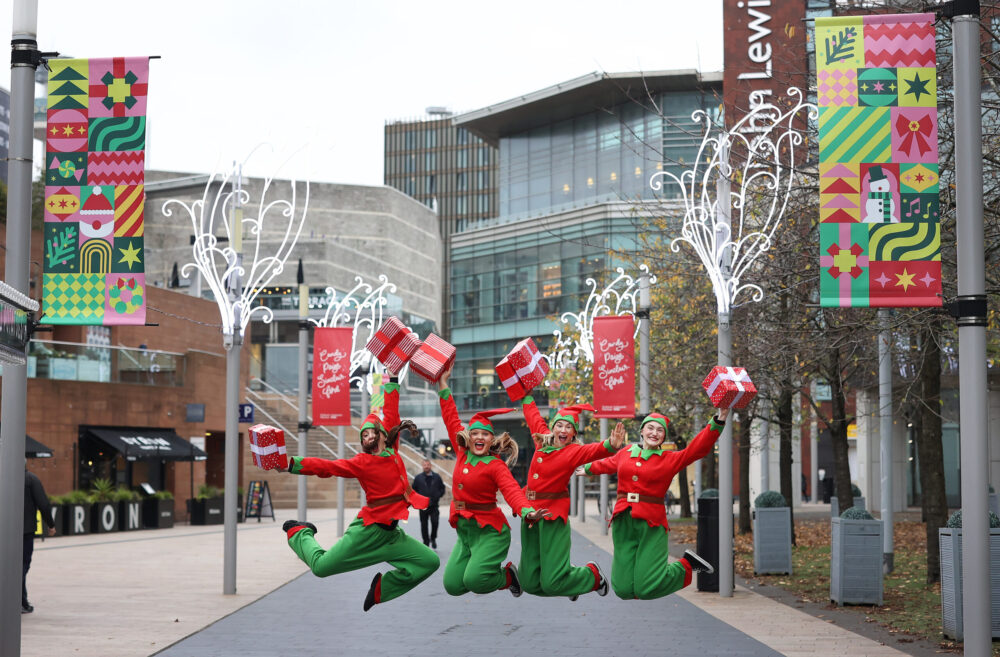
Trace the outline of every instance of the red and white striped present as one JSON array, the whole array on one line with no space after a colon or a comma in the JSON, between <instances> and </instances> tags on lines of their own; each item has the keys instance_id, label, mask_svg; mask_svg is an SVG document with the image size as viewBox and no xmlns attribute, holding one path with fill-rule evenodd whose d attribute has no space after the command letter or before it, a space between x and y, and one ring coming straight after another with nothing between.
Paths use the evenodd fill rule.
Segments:
<instances>
[{"instance_id":1,"label":"red and white striped present","mask_svg":"<svg viewBox=\"0 0 1000 657\"><path fill-rule=\"evenodd\" d=\"M410 361L411 370L431 383L437 383L442 375L455 360L456 348L433 333L428 335Z\"/></svg>"},{"instance_id":2,"label":"red and white striped present","mask_svg":"<svg viewBox=\"0 0 1000 657\"><path fill-rule=\"evenodd\" d=\"M398 374L416 352L421 343L417 335L402 323L398 318L390 317L385 320L366 345L366 349L370 352L393 374Z\"/></svg>"},{"instance_id":3,"label":"red and white striped present","mask_svg":"<svg viewBox=\"0 0 1000 657\"><path fill-rule=\"evenodd\" d=\"M249 427L250 448L255 465L264 470L284 470L288 468L287 455L283 430L268 425L257 424Z\"/></svg>"},{"instance_id":4,"label":"red and white striped present","mask_svg":"<svg viewBox=\"0 0 1000 657\"><path fill-rule=\"evenodd\" d=\"M531 338L526 338L515 345L511 352L498 363L495 369L512 402L521 399L528 394L530 390L542 383L549 370L548 360L539 351Z\"/></svg>"},{"instance_id":5,"label":"red and white striped present","mask_svg":"<svg viewBox=\"0 0 1000 657\"><path fill-rule=\"evenodd\" d=\"M732 408L741 409L746 407L758 392L745 369L741 367L732 367L716 366L710 372L702 384L715 408Z\"/></svg>"}]
</instances>

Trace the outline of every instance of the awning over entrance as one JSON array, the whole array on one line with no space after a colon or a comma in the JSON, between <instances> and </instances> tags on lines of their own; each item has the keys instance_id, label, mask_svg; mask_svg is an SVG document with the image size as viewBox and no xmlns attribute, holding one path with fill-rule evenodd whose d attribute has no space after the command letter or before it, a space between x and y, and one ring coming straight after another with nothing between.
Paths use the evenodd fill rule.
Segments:
<instances>
[{"instance_id":1,"label":"awning over entrance","mask_svg":"<svg viewBox=\"0 0 1000 657\"><path fill-rule=\"evenodd\" d=\"M43 444L26 434L25 439L25 445L26 457L31 458L49 458L53 456L52 450Z\"/></svg>"},{"instance_id":2,"label":"awning over entrance","mask_svg":"<svg viewBox=\"0 0 1000 657\"><path fill-rule=\"evenodd\" d=\"M53 453L51 449L33 438L29 435L25 435L25 456L28 458L49 458L53 456Z\"/></svg>"},{"instance_id":3,"label":"awning over entrance","mask_svg":"<svg viewBox=\"0 0 1000 657\"><path fill-rule=\"evenodd\" d=\"M81 427L81 436L86 435L97 439L123 455L127 461L149 460L196 461L206 460L207 455L201 450L182 438L171 429L132 427Z\"/></svg>"}]
</instances>

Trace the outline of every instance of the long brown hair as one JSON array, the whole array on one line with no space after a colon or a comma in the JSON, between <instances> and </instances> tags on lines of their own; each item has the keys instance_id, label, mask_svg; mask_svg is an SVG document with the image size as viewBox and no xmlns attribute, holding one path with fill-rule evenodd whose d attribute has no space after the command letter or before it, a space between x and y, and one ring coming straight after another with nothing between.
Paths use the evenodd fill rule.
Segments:
<instances>
[{"instance_id":1,"label":"long brown hair","mask_svg":"<svg viewBox=\"0 0 1000 657\"><path fill-rule=\"evenodd\" d=\"M404 428L414 434L418 432L418 430L414 422L410 420L402 420L400 424L390 429L387 435L386 447L391 447L395 449L398 446L399 434Z\"/></svg>"}]
</instances>

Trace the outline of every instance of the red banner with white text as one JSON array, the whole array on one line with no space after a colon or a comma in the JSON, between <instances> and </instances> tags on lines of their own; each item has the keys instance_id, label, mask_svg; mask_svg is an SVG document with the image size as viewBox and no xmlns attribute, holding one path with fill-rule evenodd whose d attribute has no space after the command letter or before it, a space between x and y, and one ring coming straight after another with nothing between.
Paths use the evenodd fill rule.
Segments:
<instances>
[{"instance_id":1,"label":"red banner with white text","mask_svg":"<svg viewBox=\"0 0 1000 657\"><path fill-rule=\"evenodd\" d=\"M312 425L347 426L351 424L350 403L350 384L352 336L353 328L336 328L318 327L314 333L313 364L313 412Z\"/></svg>"},{"instance_id":2,"label":"red banner with white text","mask_svg":"<svg viewBox=\"0 0 1000 657\"><path fill-rule=\"evenodd\" d=\"M598 317L594 319L593 330L593 404L596 409L595 418L632 418L635 413L635 369L634 346L634 319L631 315Z\"/></svg>"}]
</instances>

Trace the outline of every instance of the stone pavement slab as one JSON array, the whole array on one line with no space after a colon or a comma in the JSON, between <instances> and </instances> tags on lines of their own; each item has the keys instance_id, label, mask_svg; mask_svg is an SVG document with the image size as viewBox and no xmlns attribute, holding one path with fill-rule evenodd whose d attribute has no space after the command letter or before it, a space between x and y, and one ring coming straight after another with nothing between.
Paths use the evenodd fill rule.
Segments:
<instances>
[{"instance_id":1,"label":"stone pavement slab","mask_svg":"<svg viewBox=\"0 0 1000 657\"><path fill-rule=\"evenodd\" d=\"M526 595L516 599L505 591L484 595L449 596L444 590L440 570L408 594L363 613L362 603L377 566L324 579L308 573L198 633L157 654L161 657L192 657L230 655L249 657L294 654L302 656L338 654L393 655L545 655L549 656L590 654L642 656L674 655L776 657L780 654L676 595L658 601L623 601L611 594L602 598L591 592L574 603L564 598L544 598ZM611 555L580 535L574 536L572 556L578 566L595 559L610 574ZM456 536L450 526L442 525L438 543L443 568ZM330 523L319 523L318 541L325 546L336 539ZM405 525L406 532L419 538L419 522L415 519ZM515 527L510 553L517 562L519 530Z\"/></svg>"}]
</instances>

